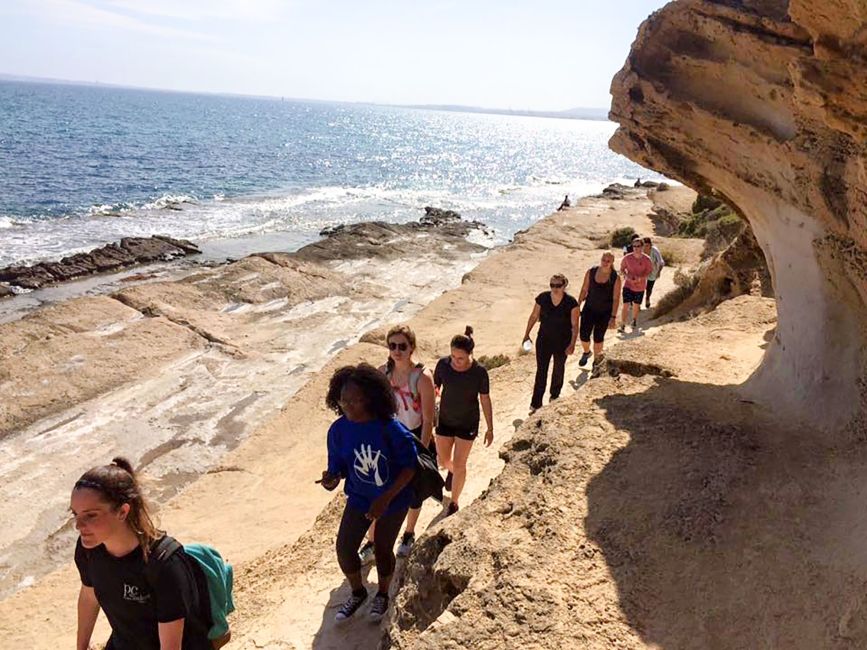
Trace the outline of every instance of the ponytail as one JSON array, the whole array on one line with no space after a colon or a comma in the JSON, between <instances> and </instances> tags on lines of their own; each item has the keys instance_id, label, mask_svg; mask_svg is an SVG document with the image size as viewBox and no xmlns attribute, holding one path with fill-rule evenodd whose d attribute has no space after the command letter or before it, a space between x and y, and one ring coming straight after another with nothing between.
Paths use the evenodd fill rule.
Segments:
<instances>
[{"instance_id":1,"label":"ponytail","mask_svg":"<svg viewBox=\"0 0 867 650\"><path fill-rule=\"evenodd\" d=\"M473 337L473 326L467 325L465 329L465 333L462 335L457 335L452 338L450 346L452 348L464 351L468 354L472 354L475 345Z\"/></svg>"},{"instance_id":2,"label":"ponytail","mask_svg":"<svg viewBox=\"0 0 867 650\"><path fill-rule=\"evenodd\" d=\"M91 489L100 493L104 500L117 510L125 504L129 504L130 508L126 521L138 539L145 561L147 561L152 544L165 534L156 527L147 501L144 496L132 465L129 460L123 457L114 457L110 465L98 466L86 471L75 484L73 489Z\"/></svg>"}]
</instances>

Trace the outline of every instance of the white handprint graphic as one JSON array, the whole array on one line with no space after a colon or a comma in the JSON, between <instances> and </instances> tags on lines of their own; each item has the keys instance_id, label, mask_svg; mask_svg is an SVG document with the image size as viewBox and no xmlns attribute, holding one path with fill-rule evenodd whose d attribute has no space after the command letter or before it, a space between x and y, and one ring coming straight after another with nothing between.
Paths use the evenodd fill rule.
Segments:
<instances>
[{"instance_id":1,"label":"white handprint graphic","mask_svg":"<svg viewBox=\"0 0 867 650\"><path fill-rule=\"evenodd\" d=\"M373 483L378 487L382 487L388 479L388 467L387 462L382 462L382 473L380 469L380 461L386 461L387 460L382 454L381 450L377 450L374 455L371 445L366 445L362 444L359 449L354 450L355 460L353 467L360 480L369 483ZM371 471L373 476L371 481ZM384 479L382 474L385 474Z\"/></svg>"}]
</instances>

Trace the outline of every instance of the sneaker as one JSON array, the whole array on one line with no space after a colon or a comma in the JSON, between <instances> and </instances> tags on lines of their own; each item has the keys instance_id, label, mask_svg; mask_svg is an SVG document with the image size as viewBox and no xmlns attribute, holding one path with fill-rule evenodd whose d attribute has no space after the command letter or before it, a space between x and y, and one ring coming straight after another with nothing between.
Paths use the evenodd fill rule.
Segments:
<instances>
[{"instance_id":1,"label":"sneaker","mask_svg":"<svg viewBox=\"0 0 867 650\"><path fill-rule=\"evenodd\" d=\"M389 603L389 598L388 594L384 594L377 592L373 599L369 613L369 620L372 622L380 622L387 611Z\"/></svg>"},{"instance_id":2,"label":"sneaker","mask_svg":"<svg viewBox=\"0 0 867 650\"><path fill-rule=\"evenodd\" d=\"M579 366L585 366L591 355L591 352L584 352L581 357L579 361Z\"/></svg>"},{"instance_id":3,"label":"sneaker","mask_svg":"<svg viewBox=\"0 0 867 650\"><path fill-rule=\"evenodd\" d=\"M350 597L342 604L335 617L336 622L341 622L346 620L352 616L361 606L364 603L368 596L367 590L362 587L362 591L352 593Z\"/></svg>"},{"instance_id":4,"label":"sneaker","mask_svg":"<svg viewBox=\"0 0 867 650\"><path fill-rule=\"evenodd\" d=\"M621 323L617 330L620 333L625 333L626 326L624 321L624 323Z\"/></svg>"},{"instance_id":5,"label":"sneaker","mask_svg":"<svg viewBox=\"0 0 867 650\"><path fill-rule=\"evenodd\" d=\"M454 503L455 502L450 502L447 509L447 513L446 516L450 516L458 512L459 508L458 504Z\"/></svg>"},{"instance_id":6,"label":"sneaker","mask_svg":"<svg viewBox=\"0 0 867 650\"><path fill-rule=\"evenodd\" d=\"M632 322L632 328L635 329L638 327L637 319L634 319Z\"/></svg>"},{"instance_id":7,"label":"sneaker","mask_svg":"<svg viewBox=\"0 0 867 650\"><path fill-rule=\"evenodd\" d=\"M365 566L374 562L375 560L375 556L374 543L369 541L359 550L359 557L361 561L362 566Z\"/></svg>"},{"instance_id":8,"label":"sneaker","mask_svg":"<svg viewBox=\"0 0 867 650\"><path fill-rule=\"evenodd\" d=\"M648 299L648 301L646 301L645 306L646 309L650 309L651 307L651 303Z\"/></svg>"},{"instance_id":9,"label":"sneaker","mask_svg":"<svg viewBox=\"0 0 867 650\"><path fill-rule=\"evenodd\" d=\"M452 485L453 475L451 471L448 471L444 483L444 489L447 491L451 492L452 488Z\"/></svg>"},{"instance_id":10,"label":"sneaker","mask_svg":"<svg viewBox=\"0 0 867 650\"><path fill-rule=\"evenodd\" d=\"M397 557L403 558L408 556L415 540L415 536L414 532L405 532L399 545L396 553Z\"/></svg>"}]
</instances>

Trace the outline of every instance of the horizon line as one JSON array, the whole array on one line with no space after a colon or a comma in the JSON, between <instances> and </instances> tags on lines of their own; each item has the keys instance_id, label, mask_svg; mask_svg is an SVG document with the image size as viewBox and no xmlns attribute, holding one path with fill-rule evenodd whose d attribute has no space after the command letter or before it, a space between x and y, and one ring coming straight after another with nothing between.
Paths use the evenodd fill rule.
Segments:
<instances>
[{"instance_id":1,"label":"horizon line","mask_svg":"<svg viewBox=\"0 0 867 650\"><path fill-rule=\"evenodd\" d=\"M360 100L319 99L277 95L264 95L218 91L184 90L96 81L24 75L0 71L0 81L14 81L26 83L58 84L91 87L101 87L169 93L273 100L318 103L346 104L455 112L462 112L567 119L608 120L607 116L609 109L604 107L573 107L561 110L551 110L496 108L457 104L401 104ZM570 115L571 112L593 113L598 111L601 116L597 117Z\"/></svg>"}]
</instances>

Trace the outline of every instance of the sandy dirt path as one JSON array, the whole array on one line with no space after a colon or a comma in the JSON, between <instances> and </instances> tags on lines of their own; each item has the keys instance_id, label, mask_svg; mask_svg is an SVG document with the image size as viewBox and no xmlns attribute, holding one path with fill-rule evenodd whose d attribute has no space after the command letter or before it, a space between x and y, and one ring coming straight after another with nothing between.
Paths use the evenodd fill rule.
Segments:
<instances>
[{"instance_id":1,"label":"sandy dirt path","mask_svg":"<svg viewBox=\"0 0 867 650\"><path fill-rule=\"evenodd\" d=\"M233 621L238 648L276 647L368 648L380 632L360 620L341 631L331 625L334 604L343 597L345 588L333 554L337 504L328 505L333 496L313 483L325 463L324 433L333 417L322 404L329 374L336 366L361 361L382 362L386 357L383 346L363 341L342 352L285 404L278 415L259 428L216 468L197 480L161 510L164 527L182 540L205 541L219 547L237 568L239 610ZM468 323L475 327L478 355L506 354L514 358L536 293L545 290L551 273L563 272L573 281L569 289L577 294L584 271L600 259L598 238L614 228L630 225L640 232L652 232L647 198L636 196L620 201L592 199L544 219L484 261L464 279L463 285L433 301L410 321L420 340L419 358L430 364L448 351L448 340ZM54 648L68 645L73 637L76 576L70 564L0 603L0 635L15 647ZM534 366L532 354L492 372L496 442L489 450L477 445L472 454L464 504L482 492L503 467L497 451L515 430L514 423L527 417ZM586 378L573 356L567 366L567 390L580 386ZM429 504L423 512L420 531L438 512ZM659 296L673 285L670 271L658 283ZM94 639L105 639L107 628L102 620ZM381 341L381 331L366 335L364 341ZM38 619L23 615L28 611L40 611Z\"/></svg>"}]
</instances>

